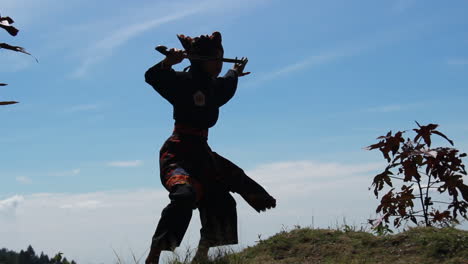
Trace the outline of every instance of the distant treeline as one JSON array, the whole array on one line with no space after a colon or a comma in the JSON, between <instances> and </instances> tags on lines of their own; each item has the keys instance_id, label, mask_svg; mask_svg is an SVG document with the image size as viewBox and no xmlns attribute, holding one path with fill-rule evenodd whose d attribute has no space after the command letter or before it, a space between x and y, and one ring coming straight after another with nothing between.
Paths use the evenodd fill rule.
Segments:
<instances>
[{"instance_id":1,"label":"distant treeline","mask_svg":"<svg viewBox=\"0 0 468 264\"><path fill-rule=\"evenodd\" d=\"M31 245L29 246L26 251L21 250L19 253L3 248L4 249L0 249L0 264L76 264L76 262L72 260L70 262L66 257L62 257L62 253L57 253L54 257L48 258L50 257L42 252L38 257L35 252Z\"/></svg>"}]
</instances>

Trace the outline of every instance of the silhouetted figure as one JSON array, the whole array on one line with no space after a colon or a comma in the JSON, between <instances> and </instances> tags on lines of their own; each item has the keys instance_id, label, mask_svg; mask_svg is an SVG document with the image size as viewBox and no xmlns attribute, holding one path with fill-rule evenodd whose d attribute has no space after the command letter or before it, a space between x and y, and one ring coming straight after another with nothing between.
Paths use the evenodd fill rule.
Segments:
<instances>
[{"instance_id":1,"label":"silhouetted figure","mask_svg":"<svg viewBox=\"0 0 468 264\"><path fill-rule=\"evenodd\" d=\"M237 63L222 77L218 77L222 69L223 50L220 32L215 32L210 36L202 36L193 38L177 35L185 50L171 49L164 60L149 69L145 75L146 81L163 97L173 105L175 124L173 134L169 137L160 150L160 176L162 184L169 192L170 203L163 211L152 241L151 249L146 263L158 263L161 250L172 250L179 246L187 229L194 209L198 208L201 220L201 236L195 259L207 258L209 247L238 243L236 202L229 192L239 193L253 208L259 212L276 206L276 200L267 193L261 186L246 175L243 170L228 160L211 150L207 142L209 129L218 121L219 108L232 98L237 88L238 77L250 74L243 72L248 59L242 59L241 63ZM175 72L171 67L188 57L192 58L190 69L186 72ZM195 60L193 56L205 56L205 60ZM206 61L206 57L213 58Z\"/></svg>"}]
</instances>

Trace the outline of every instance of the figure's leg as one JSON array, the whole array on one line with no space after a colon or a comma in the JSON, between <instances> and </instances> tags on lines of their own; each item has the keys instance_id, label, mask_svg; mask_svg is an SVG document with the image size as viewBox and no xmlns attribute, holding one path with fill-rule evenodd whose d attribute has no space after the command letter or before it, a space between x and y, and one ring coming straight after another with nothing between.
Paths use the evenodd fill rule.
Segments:
<instances>
[{"instance_id":1,"label":"figure's leg","mask_svg":"<svg viewBox=\"0 0 468 264\"><path fill-rule=\"evenodd\" d=\"M208 251L210 247L232 244L238 244L237 223L236 203L234 199L228 192L220 190L206 192L204 198L200 203L198 208L200 213L200 219L202 227L200 231L201 236L197 252L194 259L198 261L208 258Z\"/></svg>"},{"instance_id":2,"label":"figure's leg","mask_svg":"<svg viewBox=\"0 0 468 264\"><path fill-rule=\"evenodd\" d=\"M218 177L223 184L225 184L230 191L240 194L248 204L254 208L257 212L276 207L276 200L259 184L251 178L239 167L230 161L213 151L214 164L216 165Z\"/></svg>"},{"instance_id":3,"label":"figure's leg","mask_svg":"<svg viewBox=\"0 0 468 264\"><path fill-rule=\"evenodd\" d=\"M167 207L162 211L160 220L153 236L150 253L147 260L147 264L149 260L155 261L155 258L159 258L160 252L163 250L172 250L179 246L185 234L192 216L192 211L195 207L196 199L195 189L190 185L186 184L179 185L175 185L171 190L169 197L171 201Z\"/></svg>"}]
</instances>

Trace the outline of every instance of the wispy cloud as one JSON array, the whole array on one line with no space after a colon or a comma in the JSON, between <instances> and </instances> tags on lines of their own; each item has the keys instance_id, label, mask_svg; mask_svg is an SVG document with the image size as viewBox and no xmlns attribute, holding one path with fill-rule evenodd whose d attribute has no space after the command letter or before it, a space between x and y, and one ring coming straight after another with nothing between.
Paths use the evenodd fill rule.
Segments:
<instances>
[{"instance_id":1,"label":"wispy cloud","mask_svg":"<svg viewBox=\"0 0 468 264\"><path fill-rule=\"evenodd\" d=\"M468 65L468 59L462 58L456 58L454 59L449 59L445 62L449 65Z\"/></svg>"},{"instance_id":2,"label":"wispy cloud","mask_svg":"<svg viewBox=\"0 0 468 264\"><path fill-rule=\"evenodd\" d=\"M80 174L81 170L79 169L74 169L70 170L57 172L53 172L49 174L50 176L61 177L74 176Z\"/></svg>"},{"instance_id":3,"label":"wispy cloud","mask_svg":"<svg viewBox=\"0 0 468 264\"><path fill-rule=\"evenodd\" d=\"M122 15L116 18L114 23L105 22L105 28L99 27L100 32L101 37L94 41L83 50L79 51L77 55L79 56L80 62L78 66L71 74L71 78L80 78L85 76L93 66L103 61L113 55L116 50L126 44L128 41L156 28L200 14L211 14L214 18L219 14L218 10L231 10L231 15L236 15L235 10L239 8L254 8L257 4L268 1L264 0L247 0L229 1L207 0L202 1L190 0L186 1L178 1L173 5L166 3L162 4L157 2L151 6L147 6L140 12L133 10L128 16ZM136 22L131 20L127 21L121 17L127 17L132 18L134 13L140 13L141 21ZM86 30L91 30L95 26L87 26Z\"/></svg>"},{"instance_id":4,"label":"wispy cloud","mask_svg":"<svg viewBox=\"0 0 468 264\"><path fill-rule=\"evenodd\" d=\"M119 28L112 30L102 38L89 46L78 68L72 73L72 77L77 78L83 77L89 70L92 66L111 56L115 50L125 44L131 39L136 37L148 31L171 22L174 22L210 9L213 6L209 4L213 1L206 1L202 2L191 2L190 5L185 6L176 10L166 12L169 14L155 19L154 18L121 27L115 26L112 28Z\"/></svg>"},{"instance_id":5,"label":"wispy cloud","mask_svg":"<svg viewBox=\"0 0 468 264\"><path fill-rule=\"evenodd\" d=\"M79 105L71 106L65 109L66 112L77 112L90 111L95 110L101 107L100 106L99 104L83 104Z\"/></svg>"},{"instance_id":6,"label":"wispy cloud","mask_svg":"<svg viewBox=\"0 0 468 264\"><path fill-rule=\"evenodd\" d=\"M77 201L73 203L66 204L59 206L60 208L65 209L95 209L103 207L105 207L105 206L101 201L97 200L86 200L84 201Z\"/></svg>"},{"instance_id":7,"label":"wispy cloud","mask_svg":"<svg viewBox=\"0 0 468 264\"><path fill-rule=\"evenodd\" d=\"M285 77L294 73L302 71L309 70L311 67L329 64L349 57L353 57L378 47L390 44L397 41L400 41L404 38L410 36L414 36L415 32L427 26L427 23L417 23L403 28L396 28L388 30L383 30L373 35L360 39L356 39L352 41L343 41L346 45L338 45L330 50L318 51L316 55L310 55L305 58L289 64L278 69L274 69L266 73L261 73L257 76L255 81L246 82L246 86L254 86L264 82Z\"/></svg>"},{"instance_id":8,"label":"wispy cloud","mask_svg":"<svg viewBox=\"0 0 468 264\"><path fill-rule=\"evenodd\" d=\"M426 108L434 107L434 103L424 102L416 102L414 103L393 104L374 106L365 108L360 110L361 112L382 113L391 113L405 111L413 111L422 109Z\"/></svg>"},{"instance_id":9,"label":"wispy cloud","mask_svg":"<svg viewBox=\"0 0 468 264\"><path fill-rule=\"evenodd\" d=\"M401 111L401 110L405 109L405 106L401 105L384 105L386 106L382 106L374 107L366 109L367 112L378 112L385 113Z\"/></svg>"},{"instance_id":10,"label":"wispy cloud","mask_svg":"<svg viewBox=\"0 0 468 264\"><path fill-rule=\"evenodd\" d=\"M24 176L18 176L17 178L16 176L16 181L22 184L32 184L32 180L28 177Z\"/></svg>"},{"instance_id":11,"label":"wispy cloud","mask_svg":"<svg viewBox=\"0 0 468 264\"><path fill-rule=\"evenodd\" d=\"M255 81L252 81L246 84L246 86L254 86L259 84L265 82L280 78L291 74L297 72L305 70L311 67L326 64L347 56L351 56L357 53L361 49L357 48L346 48L344 49L338 49L321 53L321 54L310 56L304 59L290 64L283 67L279 69L274 70L268 73L261 74L257 76Z\"/></svg>"},{"instance_id":12,"label":"wispy cloud","mask_svg":"<svg viewBox=\"0 0 468 264\"><path fill-rule=\"evenodd\" d=\"M30 56L21 53L10 51L4 51L6 52L1 52L2 62L1 64L0 62L0 72L18 72L24 70L28 68L34 64L37 64L34 59Z\"/></svg>"},{"instance_id":13,"label":"wispy cloud","mask_svg":"<svg viewBox=\"0 0 468 264\"><path fill-rule=\"evenodd\" d=\"M396 0L393 5L392 9L396 12L398 13L402 13L408 10L414 6L416 4L417 0Z\"/></svg>"},{"instance_id":14,"label":"wispy cloud","mask_svg":"<svg viewBox=\"0 0 468 264\"><path fill-rule=\"evenodd\" d=\"M144 164L143 163L141 160L135 160L133 161L115 161L109 162L108 161L107 166L114 167L138 167Z\"/></svg>"},{"instance_id":15,"label":"wispy cloud","mask_svg":"<svg viewBox=\"0 0 468 264\"><path fill-rule=\"evenodd\" d=\"M158 19L154 19L131 25L113 32L109 34L89 48L88 53L76 70L72 73L72 77L77 78L83 77L88 71L90 67L112 55L115 49L121 46L131 39L149 30L167 23L178 20L200 11L200 9L194 9L192 10L188 10L174 14L169 15Z\"/></svg>"}]
</instances>

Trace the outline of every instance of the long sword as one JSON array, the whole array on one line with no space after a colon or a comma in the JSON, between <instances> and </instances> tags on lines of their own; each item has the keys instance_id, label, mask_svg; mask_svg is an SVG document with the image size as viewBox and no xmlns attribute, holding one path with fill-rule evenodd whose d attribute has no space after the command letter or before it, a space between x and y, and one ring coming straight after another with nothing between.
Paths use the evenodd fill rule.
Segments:
<instances>
[{"instance_id":1,"label":"long sword","mask_svg":"<svg viewBox=\"0 0 468 264\"><path fill-rule=\"evenodd\" d=\"M224 62L233 63L244 63L244 61L243 60L226 58L220 58L208 56L188 55L185 51L184 53L186 58L193 60L199 60L203 61L214 60L220 60ZM164 55L168 55L169 53L168 48L165 46L160 45L155 48L157 51Z\"/></svg>"}]
</instances>

